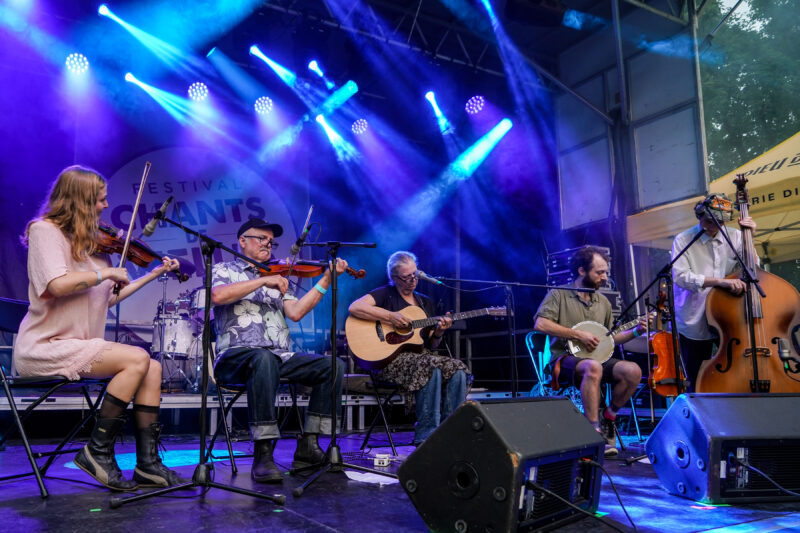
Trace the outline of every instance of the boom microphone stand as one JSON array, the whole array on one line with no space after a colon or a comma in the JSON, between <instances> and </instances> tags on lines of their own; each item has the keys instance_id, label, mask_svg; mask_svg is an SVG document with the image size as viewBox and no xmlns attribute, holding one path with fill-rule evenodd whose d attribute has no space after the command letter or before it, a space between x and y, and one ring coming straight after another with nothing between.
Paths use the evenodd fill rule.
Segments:
<instances>
[{"instance_id":1,"label":"boom microphone stand","mask_svg":"<svg viewBox=\"0 0 800 533\"><path fill-rule=\"evenodd\" d=\"M331 294L331 378L331 439L325 458L322 463L289 470L292 475L310 470L317 470L313 474L292 492L295 497L300 497L306 488L319 478L324 472L340 472L346 467L356 470L373 473L397 479L397 475L392 473L380 471L359 465L343 462L342 456L337 440L338 413L341 402L337 405L336 398L337 392L334 386L338 370L337 359L337 315L338 293L338 276L336 269L338 251L339 247L352 247L375 248L376 243L364 243L329 241L324 243L307 243L303 246L314 246L327 247L328 263L331 274L331 284L329 290Z\"/></svg>"},{"instance_id":2,"label":"boom microphone stand","mask_svg":"<svg viewBox=\"0 0 800 533\"><path fill-rule=\"evenodd\" d=\"M283 494L266 494L227 485L213 481L213 463L208 462L208 454L206 448L208 383L209 377L208 362L211 356L211 335L210 322L211 300L211 282L213 255L215 249L224 250L241 259L257 266L267 269L266 265L253 260L213 239L188 228L181 224L166 217L159 212L156 217L179 228L185 232L198 238L201 244L205 269L205 278L204 282L205 294L204 324L202 341L203 345L202 382L201 393L199 462L195 469L191 482L176 485L129 497L114 496L110 500L110 508L116 508L125 504L157 496L165 495L183 489L201 487L206 489L216 488L270 501L279 505L284 505L286 498Z\"/></svg>"}]
</instances>

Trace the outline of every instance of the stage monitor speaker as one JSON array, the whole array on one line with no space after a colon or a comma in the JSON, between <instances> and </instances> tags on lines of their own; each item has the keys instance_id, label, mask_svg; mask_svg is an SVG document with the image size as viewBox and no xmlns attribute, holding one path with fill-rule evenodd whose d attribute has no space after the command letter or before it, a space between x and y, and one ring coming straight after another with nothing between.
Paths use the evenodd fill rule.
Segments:
<instances>
[{"instance_id":1,"label":"stage monitor speaker","mask_svg":"<svg viewBox=\"0 0 800 533\"><path fill-rule=\"evenodd\" d=\"M465 402L448 417L437 430L412 453L399 469L399 480L427 526L433 531L479 532L529 531L556 526L582 518L583 514L544 491L533 488L529 481L550 491L592 514L597 508L601 481L599 470L583 459L602 463L605 441L567 398L541 398L492 402Z\"/></svg>"},{"instance_id":2,"label":"stage monitor speaker","mask_svg":"<svg viewBox=\"0 0 800 533\"><path fill-rule=\"evenodd\" d=\"M782 492L762 476L743 466L739 461L743 461L762 471L784 488L797 492L800 488L800 394L766 394L752 395L730 394L683 394L676 399L647 441L646 452L661 483L671 493L701 502L714 503L774 501L798 499Z\"/></svg>"}]
</instances>

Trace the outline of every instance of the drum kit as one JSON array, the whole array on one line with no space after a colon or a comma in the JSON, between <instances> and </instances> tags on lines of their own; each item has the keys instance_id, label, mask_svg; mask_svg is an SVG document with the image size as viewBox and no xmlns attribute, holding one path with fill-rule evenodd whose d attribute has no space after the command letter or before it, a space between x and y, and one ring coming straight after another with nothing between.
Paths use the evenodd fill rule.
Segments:
<instances>
[{"instance_id":1,"label":"drum kit","mask_svg":"<svg viewBox=\"0 0 800 533\"><path fill-rule=\"evenodd\" d=\"M166 294L167 275L162 275L157 280L162 283L162 298L158 304L157 313L153 320L152 356L162 364L162 387L168 392L177 391L198 392L200 387L202 356L202 345L201 341L205 303L205 289L200 287L180 293L176 299L168 300Z\"/></svg>"}]
</instances>

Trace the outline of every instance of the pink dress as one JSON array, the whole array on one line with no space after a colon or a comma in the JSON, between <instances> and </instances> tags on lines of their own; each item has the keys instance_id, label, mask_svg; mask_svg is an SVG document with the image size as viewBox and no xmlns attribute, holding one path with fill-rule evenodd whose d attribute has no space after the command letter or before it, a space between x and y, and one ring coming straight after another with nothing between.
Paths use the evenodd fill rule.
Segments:
<instances>
[{"instance_id":1,"label":"pink dress","mask_svg":"<svg viewBox=\"0 0 800 533\"><path fill-rule=\"evenodd\" d=\"M41 220L31 224L29 235L28 268L29 283L28 294L30 304L29 309L21 324L14 346L13 361L17 374L22 377L53 375L62 375L72 380L80 380L80 373L89 370L94 362L102 359L103 351L114 343L104 340L105 326L113 285L112 280L105 280L100 285L66 296L55 298L46 290L49 282L70 272L81 271L91 271L109 266L108 256L95 256L77 263L71 256L70 242L58 227L48 221Z\"/></svg>"}]
</instances>

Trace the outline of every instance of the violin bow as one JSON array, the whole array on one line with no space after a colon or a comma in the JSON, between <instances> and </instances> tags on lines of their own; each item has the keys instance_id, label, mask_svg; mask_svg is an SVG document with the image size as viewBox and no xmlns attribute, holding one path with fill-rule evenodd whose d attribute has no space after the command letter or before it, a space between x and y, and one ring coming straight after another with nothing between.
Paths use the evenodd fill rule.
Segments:
<instances>
[{"instance_id":1,"label":"violin bow","mask_svg":"<svg viewBox=\"0 0 800 533\"><path fill-rule=\"evenodd\" d=\"M294 246L298 246L297 251L291 257L289 264L289 270L287 274L287 279L292 275L294 267L296 263L298 255L300 251L304 237L301 237ZM303 226L303 231L308 228L314 207L312 203L309 209L305 223Z\"/></svg>"},{"instance_id":2,"label":"violin bow","mask_svg":"<svg viewBox=\"0 0 800 533\"><path fill-rule=\"evenodd\" d=\"M148 160L145 165L138 192L125 240L120 261L118 267L121 268L125 266L128 251L133 228L142 196L145 184L151 168L151 164ZM116 284L113 291L115 295L118 295L120 290L120 285Z\"/></svg>"}]
</instances>

